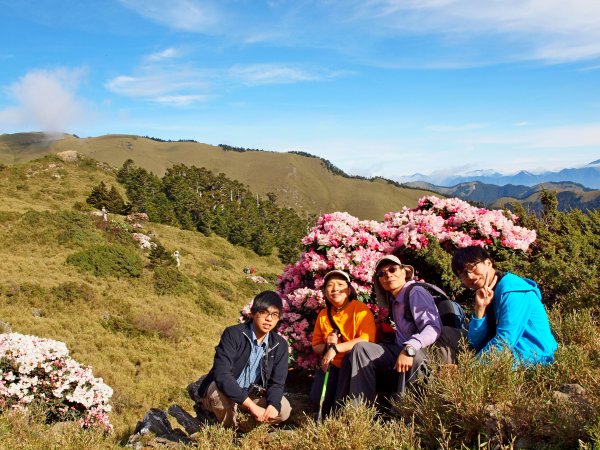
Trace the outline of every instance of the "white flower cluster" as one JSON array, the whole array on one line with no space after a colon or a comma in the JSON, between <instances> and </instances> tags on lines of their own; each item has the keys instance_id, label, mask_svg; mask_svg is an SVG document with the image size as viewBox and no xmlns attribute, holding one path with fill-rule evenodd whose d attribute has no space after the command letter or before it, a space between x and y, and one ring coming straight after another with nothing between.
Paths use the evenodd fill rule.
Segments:
<instances>
[{"instance_id":1,"label":"white flower cluster","mask_svg":"<svg viewBox=\"0 0 600 450\"><path fill-rule=\"evenodd\" d=\"M64 420L68 418L79 420L82 427L99 426L108 430L112 428L107 414L112 410L108 403L114 391L99 378L94 377L91 368L79 364L69 356L66 345L62 342L16 333L0 334L0 410L11 408L22 409L33 402L46 406L50 420Z\"/></svg>"},{"instance_id":2,"label":"white flower cluster","mask_svg":"<svg viewBox=\"0 0 600 450\"><path fill-rule=\"evenodd\" d=\"M132 236L134 240L138 243L139 248L140 248L144 250L150 250L156 247L156 243L152 242L152 238L149 236L142 233L133 233Z\"/></svg>"}]
</instances>

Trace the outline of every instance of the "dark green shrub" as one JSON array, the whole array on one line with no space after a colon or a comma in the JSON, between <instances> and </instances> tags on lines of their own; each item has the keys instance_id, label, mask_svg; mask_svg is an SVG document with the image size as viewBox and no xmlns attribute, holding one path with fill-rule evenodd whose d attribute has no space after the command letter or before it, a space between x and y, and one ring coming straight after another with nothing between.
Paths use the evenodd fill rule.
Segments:
<instances>
[{"instance_id":1,"label":"dark green shrub","mask_svg":"<svg viewBox=\"0 0 600 450\"><path fill-rule=\"evenodd\" d=\"M121 333L129 337L137 337L141 336L145 333L138 328L137 328L132 319L128 317L114 316L111 315L103 319L101 322L102 327L109 331L117 333Z\"/></svg>"},{"instance_id":2,"label":"dark green shrub","mask_svg":"<svg viewBox=\"0 0 600 450\"><path fill-rule=\"evenodd\" d=\"M81 271L90 273L96 276L103 277L109 276L122 277L140 277L142 270L142 260L134 250L117 244L110 244L106 245L97 245L68 256L66 262L77 267Z\"/></svg>"},{"instance_id":3,"label":"dark green shrub","mask_svg":"<svg viewBox=\"0 0 600 450\"><path fill-rule=\"evenodd\" d=\"M173 267L158 266L154 268L154 286L155 292L159 295L165 295L169 294L176 295L185 293L190 291L192 287L188 279L180 271Z\"/></svg>"},{"instance_id":4,"label":"dark green shrub","mask_svg":"<svg viewBox=\"0 0 600 450\"><path fill-rule=\"evenodd\" d=\"M130 232L130 227L126 223L120 222L106 221L99 219L96 223L96 227L104 232L107 239L111 242L121 244L121 245L135 247L135 244Z\"/></svg>"},{"instance_id":5,"label":"dark green shrub","mask_svg":"<svg viewBox=\"0 0 600 450\"><path fill-rule=\"evenodd\" d=\"M0 293L6 297L16 300L28 300L39 299L44 300L48 293L44 287L36 283L31 283L27 282L19 284L13 282L2 286L0 290Z\"/></svg>"},{"instance_id":6,"label":"dark green shrub","mask_svg":"<svg viewBox=\"0 0 600 450\"><path fill-rule=\"evenodd\" d=\"M65 245L72 245L80 247L96 243L102 243L101 236L94 227L92 218L82 213L70 211L63 211L52 217L48 220L55 220L60 231L57 239L60 244Z\"/></svg>"},{"instance_id":7,"label":"dark green shrub","mask_svg":"<svg viewBox=\"0 0 600 450\"><path fill-rule=\"evenodd\" d=\"M152 249L149 254L149 261L151 267L157 267L162 266L167 267L171 267L176 265L176 261L172 254L166 250L164 246L159 242L155 240L153 241L155 245Z\"/></svg>"},{"instance_id":8,"label":"dark green shrub","mask_svg":"<svg viewBox=\"0 0 600 450\"><path fill-rule=\"evenodd\" d=\"M70 282L62 283L51 289L51 293L56 300L63 302L72 303L78 300L89 301L96 299L96 294L92 286L84 283Z\"/></svg>"}]
</instances>

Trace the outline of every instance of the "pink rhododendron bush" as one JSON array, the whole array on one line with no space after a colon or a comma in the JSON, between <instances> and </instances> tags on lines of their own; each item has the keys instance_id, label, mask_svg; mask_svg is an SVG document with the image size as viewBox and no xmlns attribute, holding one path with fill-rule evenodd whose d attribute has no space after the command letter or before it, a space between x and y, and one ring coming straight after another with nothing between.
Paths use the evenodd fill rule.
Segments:
<instances>
[{"instance_id":1,"label":"pink rhododendron bush","mask_svg":"<svg viewBox=\"0 0 600 450\"><path fill-rule=\"evenodd\" d=\"M41 406L45 412L47 423L69 420L77 420L83 428L98 427L108 430L112 429L108 416L111 407L108 403L113 393L112 389L99 378L94 377L90 368L81 365L70 357L66 345L58 341L14 333L9 334L0 334L0 411L12 409L25 409L32 405Z\"/></svg>"},{"instance_id":2,"label":"pink rhododendron bush","mask_svg":"<svg viewBox=\"0 0 600 450\"><path fill-rule=\"evenodd\" d=\"M360 299L369 304L380 324L388 313L373 304L372 281L376 261L385 254L395 253L406 263L414 264L418 277L441 284L440 279L431 279L428 274L440 270L439 254L444 254L447 259L442 264L448 272L450 254L455 248L473 245L485 246L495 256L501 252L525 252L536 238L536 232L516 225L516 217L508 212L474 207L458 198L440 199L434 196L422 197L415 209L405 208L399 212L387 214L383 222L360 220L346 213L338 212L321 216L315 226L303 240L304 250L298 262L286 267L278 282L278 290L284 300L284 312L279 331L290 343L292 367L313 368L318 360L311 348L312 331L317 314L325 306L321 290L324 274L331 269L342 269L350 274ZM431 268L433 250L437 250L438 267ZM447 283L452 283L451 274L446 276Z\"/></svg>"}]
</instances>

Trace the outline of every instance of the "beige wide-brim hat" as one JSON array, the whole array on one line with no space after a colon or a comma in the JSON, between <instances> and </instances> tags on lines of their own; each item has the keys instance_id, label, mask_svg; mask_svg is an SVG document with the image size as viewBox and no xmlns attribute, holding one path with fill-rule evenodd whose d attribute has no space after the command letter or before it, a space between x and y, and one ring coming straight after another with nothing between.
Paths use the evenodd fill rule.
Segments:
<instances>
[{"instance_id":1,"label":"beige wide-brim hat","mask_svg":"<svg viewBox=\"0 0 600 450\"><path fill-rule=\"evenodd\" d=\"M389 298L390 294L384 290L379 281L377 274L379 267L387 263L392 263L398 265L406 271L406 280L407 282L412 280L414 276L414 267L410 265L406 265L402 264L399 258L393 255L387 255L378 260L375 267L375 271L373 277L373 283L378 305L389 309L390 303Z\"/></svg>"}]
</instances>

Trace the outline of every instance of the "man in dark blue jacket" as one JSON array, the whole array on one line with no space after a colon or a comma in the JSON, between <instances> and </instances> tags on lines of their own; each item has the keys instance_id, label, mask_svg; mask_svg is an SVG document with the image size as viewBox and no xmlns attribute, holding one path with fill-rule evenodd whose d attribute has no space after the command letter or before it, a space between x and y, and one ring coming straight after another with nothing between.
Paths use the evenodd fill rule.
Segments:
<instances>
[{"instance_id":1,"label":"man in dark blue jacket","mask_svg":"<svg viewBox=\"0 0 600 450\"><path fill-rule=\"evenodd\" d=\"M273 331L281 315L283 307L281 298L274 291L265 291L255 296L251 309L251 321L226 328L216 349L213 367L198 387L198 394L202 399L202 404L205 410L213 412L219 422L228 427L236 427L238 405L250 413L258 422L277 423L287 420L291 411L290 403L283 395L284 386L288 370L288 346L287 341Z\"/></svg>"}]
</instances>

